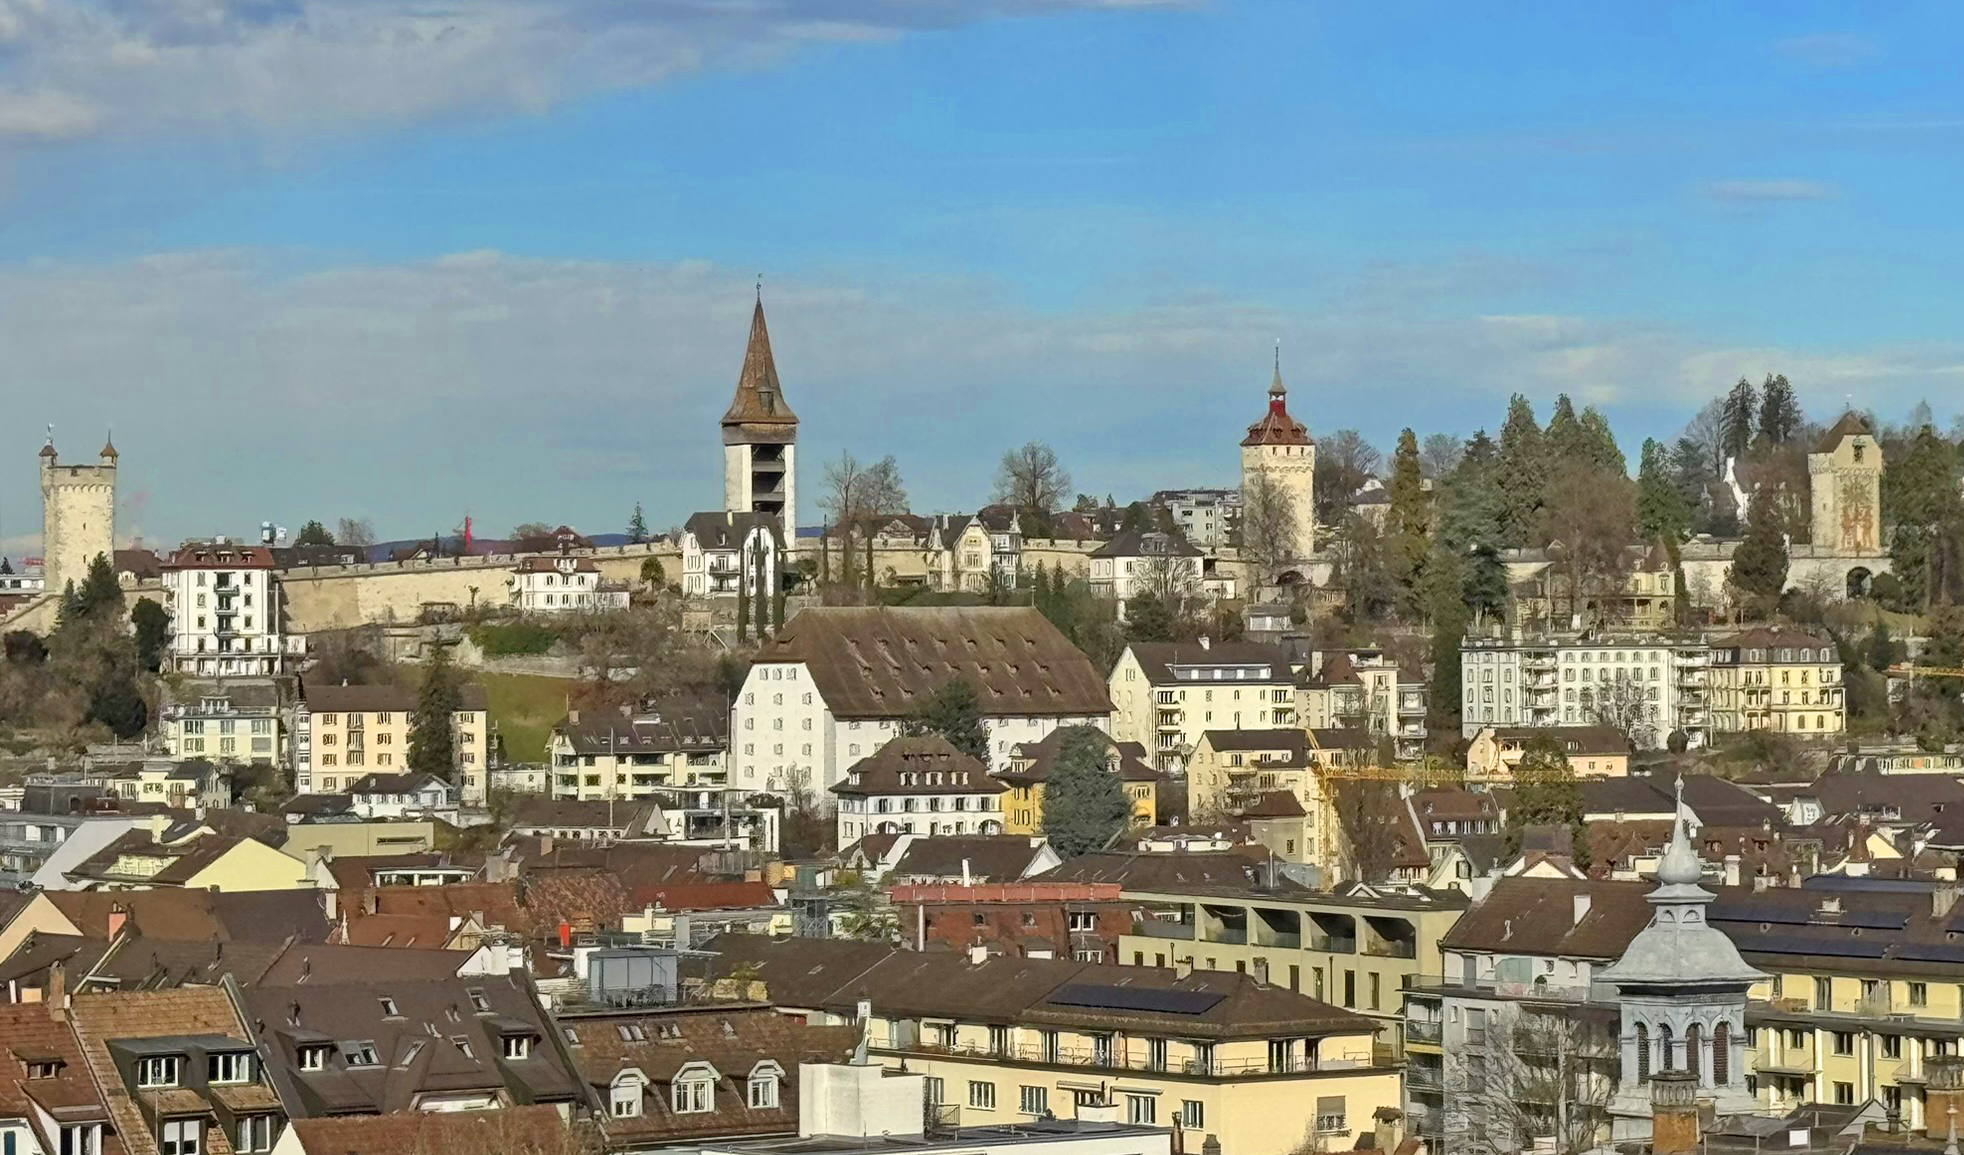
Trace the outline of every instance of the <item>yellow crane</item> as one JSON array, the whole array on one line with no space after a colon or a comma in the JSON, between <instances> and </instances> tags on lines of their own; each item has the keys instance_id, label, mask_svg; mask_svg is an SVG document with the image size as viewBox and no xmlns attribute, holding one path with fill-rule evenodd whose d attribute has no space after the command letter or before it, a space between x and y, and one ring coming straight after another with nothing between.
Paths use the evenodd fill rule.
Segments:
<instances>
[{"instance_id":1,"label":"yellow crane","mask_svg":"<svg viewBox=\"0 0 1964 1155\"><path fill-rule=\"evenodd\" d=\"M1890 676L1903 677L1964 678L1964 668L1935 667L1898 664L1887 668L1885 672Z\"/></svg>"}]
</instances>

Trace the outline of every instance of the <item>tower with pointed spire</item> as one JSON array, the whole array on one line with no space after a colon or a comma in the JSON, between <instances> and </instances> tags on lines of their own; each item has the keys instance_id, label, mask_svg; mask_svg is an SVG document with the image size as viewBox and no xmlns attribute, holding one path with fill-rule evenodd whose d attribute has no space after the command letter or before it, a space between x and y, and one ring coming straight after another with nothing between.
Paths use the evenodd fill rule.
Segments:
<instances>
[{"instance_id":1,"label":"tower with pointed spire","mask_svg":"<svg viewBox=\"0 0 1964 1155\"><path fill-rule=\"evenodd\" d=\"M730 513L764 513L778 518L784 542L793 542L796 533L795 446L799 420L784 400L772 352L759 291L735 395L721 422L724 451L724 510Z\"/></svg>"},{"instance_id":2,"label":"tower with pointed spire","mask_svg":"<svg viewBox=\"0 0 1964 1155\"><path fill-rule=\"evenodd\" d=\"M95 464L68 464L59 461L50 426L49 439L39 452L39 471L43 518L42 552L44 589L59 596L71 580L78 586L86 579L92 561L100 554L113 561L115 494L118 454L111 440L106 439Z\"/></svg>"},{"instance_id":3,"label":"tower with pointed spire","mask_svg":"<svg viewBox=\"0 0 1964 1155\"><path fill-rule=\"evenodd\" d=\"M1600 973L1600 980L1615 987L1620 1005L1621 1078L1610 1106L1614 1142L1649 1138L1655 1109L1647 1082L1654 1073L1668 1070L1688 1073L1692 1096L1719 1115L1751 1114L1759 1107L1746 1085L1745 1012L1749 988L1769 976L1746 963L1728 935L1709 924L1707 913L1716 896L1702 887L1703 866L1689 839L1681 778L1678 783L1678 816L1654 877L1658 885L1646 898L1653 910L1650 922L1630 942L1620 959Z\"/></svg>"},{"instance_id":4,"label":"tower with pointed spire","mask_svg":"<svg viewBox=\"0 0 1964 1155\"><path fill-rule=\"evenodd\" d=\"M1272 382L1268 392L1268 408L1260 420L1250 426L1240 448L1244 511L1248 492L1259 475L1286 496L1292 511L1294 524L1292 558L1306 558L1315 551L1316 521L1314 484L1316 447L1305 426L1291 417L1287 409L1286 390L1280 374L1278 342Z\"/></svg>"}]
</instances>

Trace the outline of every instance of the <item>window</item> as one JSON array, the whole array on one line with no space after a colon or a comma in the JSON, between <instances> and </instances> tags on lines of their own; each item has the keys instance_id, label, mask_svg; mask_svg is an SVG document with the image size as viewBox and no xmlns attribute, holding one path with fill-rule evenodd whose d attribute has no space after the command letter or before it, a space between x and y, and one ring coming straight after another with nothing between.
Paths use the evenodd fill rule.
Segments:
<instances>
[{"instance_id":1,"label":"window","mask_svg":"<svg viewBox=\"0 0 1964 1155\"><path fill-rule=\"evenodd\" d=\"M1880 1037L1881 1049L1883 1057L1890 1059L1901 1059L1901 1036L1893 1035L1884 1035Z\"/></svg>"},{"instance_id":2,"label":"window","mask_svg":"<svg viewBox=\"0 0 1964 1155\"><path fill-rule=\"evenodd\" d=\"M753 1109L775 1109L779 1104L779 1081L775 1072L767 1070L752 1073L748 1081L748 1104Z\"/></svg>"},{"instance_id":3,"label":"window","mask_svg":"<svg viewBox=\"0 0 1964 1155\"><path fill-rule=\"evenodd\" d=\"M613 1116L619 1118L639 1117L642 1113L643 1103L643 1090L641 1081L632 1073L623 1073L615 1078L610 1088L610 1111Z\"/></svg>"},{"instance_id":4,"label":"window","mask_svg":"<svg viewBox=\"0 0 1964 1155\"><path fill-rule=\"evenodd\" d=\"M468 1039L462 1036L454 1036L451 1040L465 1060L475 1061L474 1051Z\"/></svg>"},{"instance_id":5,"label":"window","mask_svg":"<svg viewBox=\"0 0 1964 1155\"><path fill-rule=\"evenodd\" d=\"M1168 1053L1167 1041L1162 1038L1148 1038L1147 1043L1147 1066L1150 1071L1167 1071Z\"/></svg>"},{"instance_id":6,"label":"window","mask_svg":"<svg viewBox=\"0 0 1964 1155\"><path fill-rule=\"evenodd\" d=\"M1156 1100L1154 1096L1148 1095L1133 1094L1127 1096L1128 1120L1131 1124L1144 1125L1156 1125Z\"/></svg>"},{"instance_id":7,"label":"window","mask_svg":"<svg viewBox=\"0 0 1964 1155\"><path fill-rule=\"evenodd\" d=\"M1318 1096L1315 1123L1315 1130L1318 1135L1348 1135L1345 1096Z\"/></svg>"},{"instance_id":8,"label":"window","mask_svg":"<svg viewBox=\"0 0 1964 1155\"><path fill-rule=\"evenodd\" d=\"M1917 1007L1927 1006L1928 1000L1928 991L1926 983L1912 981L1907 984L1907 996L1909 1005Z\"/></svg>"},{"instance_id":9,"label":"window","mask_svg":"<svg viewBox=\"0 0 1964 1155\"><path fill-rule=\"evenodd\" d=\"M29 1080L51 1079L57 1076L63 1064L61 1060L54 1059L29 1061L26 1065L27 1076Z\"/></svg>"},{"instance_id":10,"label":"window","mask_svg":"<svg viewBox=\"0 0 1964 1155\"><path fill-rule=\"evenodd\" d=\"M384 996L379 999L383 1017L399 1017L399 1011L396 1003L392 998Z\"/></svg>"},{"instance_id":11,"label":"window","mask_svg":"<svg viewBox=\"0 0 1964 1155\"><path fill-rule=\"evenodd\" d=\"M320 1071L325 1069L326 1060L329 1050L326 1046L315 1045L301 1047L298 1051L298 1063L300 1071Z\"/></svg>"},{"instance_id":12,"label":"window","mask_svg":"<svg viewBox=\"0 0 1964 1155\"><path fill-rule=\"evenodd\" d=\"M1049 1114L1048 1099L1048 1089L1044 1087L1024 1085L1019 1088L1019 1113L1040 1117Z\"/></svg>"},{"instance_id":13,"label":"window","mask_svg":"<svg viewBox=\"0 0 1964 1155\"><path fill-rule=\"evenodd\" d=\"M1854 1085L1850 1082L1834 1082L1833 1087L1833 1100L1838 1105L1851 1105L1855 1102L1854 1095Z\"/></svg>"},{"instance_id":14,"label":"window","mask_svg":"<svg viewBox=\"0 0 1964 1155\"><path fill-rule=\"evenodd\" d=\"M1821 1010L1832 1010L1832 979L1827 977L1816 977L1814 981L1815 992L1814 997L1814 1009Z\"/></svg>"},{"instance_id":15,"label":"window","mask_svg":"<svg viewBox=\"0 0 1964 1155\"><path fill-rule=\"evenodd\" d=\"M478 1012L488 1012L491 1008L484 991L479 988L473 988L468 991L474 1010Z\"/></svg>"},{"instance_id":16,"label":"window","mask_svg":"<svg viewBox=\"0 0 1964 1155\"><path fill-rule=\"evenodd\" d=\"M519 1060L526 1059L529 1055L530 1037L525 1035L507 1035L502 1038L504 1059L513 1060Z\"/></svg>"},{"instance_id":17,"label":"window","mask_svg":"<svg viewBox=\"0 0 1964 1155\"><path fill-rule=\"evenodd\" d=\"M1833 1053L1837 1055L1852 1055L1854 1051L1854 1033L1837 1031L1832 1033L1832 1039Z\"/></svg>"},{"instance_id":18,"label":"window","mask_svg":"<svg viewBox=\"0 0 1964 1155\"><path fill-rule=\"evenodd\" d=\"M138 1086L142 1088L172 1087L178 1085L181 1057L172 1055L144 1057L139 1060L136 1067Z\"/></svg>"},{"instance_id":19,"label":"window","mask_svg":"<svg viewBox=\"0 0 1964 1155\"><path fill-rule=\"evenodd\" d=\"M1197 1130L1205 1127L1205 1114L1204 1105L1201 1100L1182 1100L1179 1117L1179 1124L1182 1128Z\"/></svg>"},{"instance_id":20,"label":"window","mask_svg":"<svg viewBox=\"0 0 1964 1155\"><path fill-rule=\"evenodd\" d=\"M366 1067L379 1065L379 1057L373 1041L365 1041L349 1042L341 1044L344 1055L349 1066L354 1067Z\"/></svg>"},{"instance_id":21,"label":"window","mask_svg":"<svg viewBox=\"0 0 1964 1155\"><path fill-rule=\"evenodd\" d=\"M679 1079L672 1086L672 1109L678 1114L707 1113L713 1109L713 1083L707 1075L693 1075L687 1078Z\"/></svg>"},{"instance_id":22,"label":"window","mask_svg":"<svg viewBox=\"0 0 1964 1155\"><path fill-rule=\"evenodd\" d=\"M241 1153L268 1152L272 1149L275 1127L275 1117L269 1114L242 1116L238 1119L236 1137L235 1150Z\"/></svg>"},{"instance_id":23,"label":"window","mask_svg":"<svg viewBox=\"0 0 1964 1155\"><path fill-rule=\"evenodd\" d=\"M159 1140L160 1155L200 1155L202 1148L202 1120L195 1119L165 1121L160 1129Z\"/></svg>"},{"instance_id":24,"label":"window","mask_svg":"<svg viewBox=\"0 0 1964 1155\"><path fill-rule=\"evenodd\" d=\"M233 1084L250 1082L253 1076L252 1054L244 1052L210 1054L208 1058L208 1082L214 1084Z\"/></svg>"},{"instance_id":25,"label":"window","mask_svg":"<svg viewBox=\"0 0 1964 1155\"><path fill-rule=\"evenodd\" d=\"M990 1054L1003 1055L1008 1051L1008 1027L1000 1025L990 1025L988 1029L988 1045Z\"/></svg>"},{"instance_id":26,"label":"window","mask_svg":"<svg viewBox=\"0 0 1964 1155\"><path fill-rule=\"evenodd\" d=\"M968 1104L971 1109L992 1110L996 1109L996 1088L994 1082L972 1081L968 1081Z\"/></svg>"}]
</instances>

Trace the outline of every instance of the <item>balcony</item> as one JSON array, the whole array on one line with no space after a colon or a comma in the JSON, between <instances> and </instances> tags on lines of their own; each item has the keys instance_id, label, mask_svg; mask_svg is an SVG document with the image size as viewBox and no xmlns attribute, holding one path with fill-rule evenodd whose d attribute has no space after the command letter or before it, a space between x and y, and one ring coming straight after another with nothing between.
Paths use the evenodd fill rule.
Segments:
<instances>
[{"instance_id":1,"label":"balcony","mask_svg":"<svg viewBox=\"0 0 1964 1155\"><path fill-rule=\"evenodd\" d=\"M1414 1091L1439 1093L1444 1091L1443 1071L1437 1068L1417 1064L1407 1065L1405 1072L1405 1080L1407 1088Z\"/></svg>"},{"instance_id":2,"label":"balcony","mask_svg":"<svg viewBox=\"0 0 1964 1155\"><path fill-rule=\"evenodd\" d=\"M1274 1066L1266 1058L1220 1059L1180 1059L1157 1065L1147 1054L1133 1054L1124 1047L1046 1047L1041 1044L1012 1043L996 1049L983 1045L948 1046L928 1041L890 1041L872 1044L872 1049L883 1053L929 1057L943 1056L1111 1071L1130 1071L1216 1078L1251 1078L1342 1071L1395 1070L1394 1064L1379 1062L1375 1054L1361 1054L1330 1058L1318 1057L1308 1059L1293 1053Z\"/></svg>"},{"instance_id":3,"label":"balcony","mask_svg":"<svg viewBox=\"0 0 1964 1155\"><path fill-rule=\"evenodd\" d=\"M1442 1040L1442 1024L1435 1020L1408 1020L1405 1025L1405 1034L1408 1043L1440 1044Z\"/></svg>"},{"instance_id":4,"label":"balcony","mask_svg":"<svg viewBox=\"0 0 1964 1155\"><path fill-rule=\"evenodd\" d=\"M1408 992L1425 995L1470 995L1538 1002L1619 1006L1613 988L1496 981L1492 979L1467 981L1449 980L1439 975L1418 975L1411 978L1405 988Z\"/></svg>"}]
</instances>

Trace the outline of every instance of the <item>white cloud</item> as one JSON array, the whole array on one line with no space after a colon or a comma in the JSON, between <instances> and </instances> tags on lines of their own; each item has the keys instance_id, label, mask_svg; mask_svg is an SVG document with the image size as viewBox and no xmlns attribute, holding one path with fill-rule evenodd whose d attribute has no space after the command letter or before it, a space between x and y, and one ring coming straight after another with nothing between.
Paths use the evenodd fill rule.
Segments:
<instances>
[{"instance_id":1,"label":"white cloud","mask_svg":"<svg viewBox=\"0 0 1964 1155\"><path fill-rule=\"evenodd\" d=\"M1707 195L1719 201L1745 203L1835 200L1841 194L1838 186L1828 182L1792 179L1773 180L1737 180L1716 182L1706 187Z\"/></svg>"},{"instance_id":2,"label":"white cloud","mask_svg":"<svg viewBox=\"0 0 1964 1155\"><path fill-rule=\"evenodd\" d=\"M149 135L162 131L255 131L270 138L396 125L442 115L540 110L581 94L650 85L681 72L721 66L757 66L809 44L880 39L973 21L1070 10L1140 7L1172 0L702 0L0 0L0 65L12 92L0 94L0 140L62 141L89 134Z\"/></svg>"},{"instance_id":3,"label":"white cloud","mask_svg":"<svg viewBox=\"0 0 1964 1155\"><path fill-rule=\"evenodd\" d=\"M662 525L718 501L717 421L738 372L751 297L750 273L693 262L660 265L528 259L477 251L414 264L330 265L301 253L179 252L96 266L48 262L0 268L0 347L9 350L2 400L16 420L0 433L0 506L9 536L32 528L34 453L50 420L64 453L92 451L109 425L123 454L126 502L142 502L141 522L172 537L366 513L388 534L446 530L469 511L492 533L526 519L614 529L638 499ZM1233 479L1239 431L1258 414L1277 337L1294 408L1318 433L1353 424L1387 444L1401 424L1463 432L1497 425L1507 394L1525 391L1543 407L1559 391L1607 408L1625 440L1675 428L1693 408L1740 376L1785 371L1816 412L1836 407L1846 393L1887 413L1955 392L1964 347L1809 350L1715 346L1642 319L1547 314L1483 315L1445 303L1415 269L1405 304L1372 272L1365 306L1306 313L1258 300L1192 294L1133 309L1057 315L1011 305L985 283L882 279L877 286L778 279L766 289L772 334L789 402L800 413L806 493L813 493L820 462L840 450L897 454L921 508L971 508L984 498L999 449L1039 436L1056 444L1087 491L1126 493Z\"/></svg>"}]
</instances>

